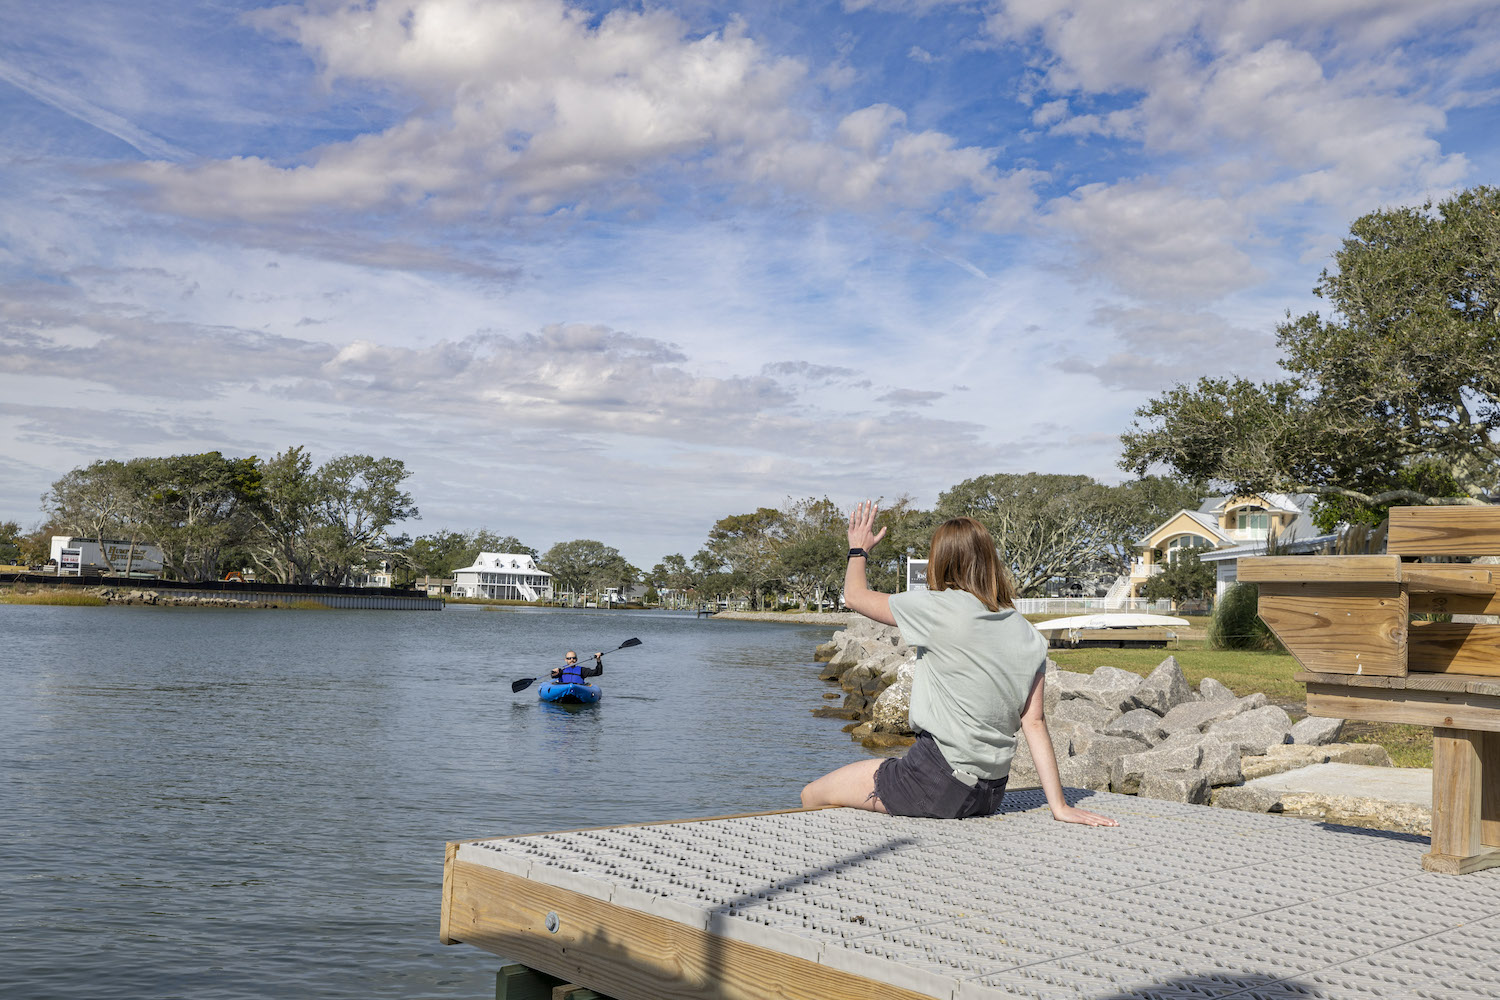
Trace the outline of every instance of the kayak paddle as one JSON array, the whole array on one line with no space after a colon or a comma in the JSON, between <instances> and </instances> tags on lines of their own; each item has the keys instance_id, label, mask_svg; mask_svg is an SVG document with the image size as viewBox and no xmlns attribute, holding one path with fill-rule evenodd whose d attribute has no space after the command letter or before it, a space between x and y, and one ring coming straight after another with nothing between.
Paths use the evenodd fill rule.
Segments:
<instances>
[{"instance_id":1,"label":"kayak paddle","mask_svg":"<svg viewBox=\"0 0 1500 1000\"><path fill-rule=\"evenodd\" d=\"M538 681L550 678L550 674L542 677L525 678L514 681L511 686L513 693L520 692ZM637 638L630 638L625 641L615 650L608 651L611 652L641 644L641 640Z\"/></svg>"}]
</instances>

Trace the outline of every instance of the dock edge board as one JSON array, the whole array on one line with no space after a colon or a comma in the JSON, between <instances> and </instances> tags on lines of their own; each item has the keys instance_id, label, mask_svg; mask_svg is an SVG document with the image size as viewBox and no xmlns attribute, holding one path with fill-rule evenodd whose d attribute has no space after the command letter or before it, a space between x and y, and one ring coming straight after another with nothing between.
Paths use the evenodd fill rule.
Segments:
<instances>
[{"instance_id":1,"label":"dock edge board","mask_svg":"<svg viewBox=\"0 0 1500 1000\"><path fill-rule=\"evenodd\" d=\"M616 906L598 899L457 859L457 844L450 844L445 865L441 938L444 943L467 943L619 1000L761 1000L769 996L794 1000L932 1000L932 996L864 977L802 958L724 937L656 915Z\"/></svg>"}]
</instances>

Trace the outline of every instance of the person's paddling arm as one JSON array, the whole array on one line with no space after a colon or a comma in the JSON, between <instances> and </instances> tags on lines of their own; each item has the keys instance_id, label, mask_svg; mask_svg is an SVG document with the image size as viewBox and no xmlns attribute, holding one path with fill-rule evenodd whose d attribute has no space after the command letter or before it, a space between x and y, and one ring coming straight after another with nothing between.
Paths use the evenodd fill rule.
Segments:
<instances>
[{"instance_id":1,"label":"person's paddling arm","mask_svg":"<svg viewBox=\"0 0 1500 1000\"><path fill-rule=\"evenodd\" d=\"M844 590L844 602L847 607L868 618L887 625L897 624L889 607L889 595L871 590L867 582L867 556L850 554L847 563ZM886 528L882 527L877 534L873 529L878 507L874 501L860 503L851 514L848 532L848 542L851 550L858 549L867 553L886 535Z\"/></svg>"},{"instance_id":2,"label":"person's paddling arm","mask_svg":"<svg viewBox=\"0 0 1500 1000\"><path fill-rule=\"evenodd\" d=\"M1055 820L1092 826L1118 826L1116 820L1069 805L1064 797L1055 756L1043 712L1045 671L1039 669L1021 716L1021 730L1027 741L1040 784Z\"/></svg>"}]
</instances>

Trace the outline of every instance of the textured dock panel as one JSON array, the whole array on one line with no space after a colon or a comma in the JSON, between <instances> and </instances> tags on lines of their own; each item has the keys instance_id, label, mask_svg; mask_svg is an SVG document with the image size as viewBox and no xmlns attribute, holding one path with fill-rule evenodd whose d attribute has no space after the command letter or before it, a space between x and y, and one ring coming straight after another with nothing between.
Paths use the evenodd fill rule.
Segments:
<instances>
[{"instance_id":1,"label":"textured dock panel","mask_svg":"<svg viewBox=\"0 0 1500 1000\"><path fill-rule=\"evenodd\" d=\"M920 995L955 1000L1013 997L1181 999L1192 998L1414 998L1454 1000L1500 993L1500 870L1455 878L1421 870L1426 839L1105 793L1076 793L1090 808L1121 819L1117 829L1056 824L1037 791L1013 792L997 816L961 821L915 820L837 809L475 841L459 846L456 859L689 927Z\"/></svg>"}]
</instances>

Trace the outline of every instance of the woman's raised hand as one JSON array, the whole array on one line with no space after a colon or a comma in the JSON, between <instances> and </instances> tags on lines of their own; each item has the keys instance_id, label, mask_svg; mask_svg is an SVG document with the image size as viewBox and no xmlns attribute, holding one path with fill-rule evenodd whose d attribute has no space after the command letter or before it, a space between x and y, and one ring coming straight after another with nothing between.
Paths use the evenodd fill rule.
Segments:
<instances>
[{"instance_id":1,"label":"woman's raised hand","mask_svg":"<svg viewBox=\"0 0 1500 1000\"><path fill-rule=\"evenodd\" d=\"M850 548L860 548L868 552L886 535L886 527L881 527L878 533L874 532L874 524L879 505L874 501L863 501L851 512L848 531L848 540Z\"/></svg>"}]
</instances>

